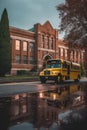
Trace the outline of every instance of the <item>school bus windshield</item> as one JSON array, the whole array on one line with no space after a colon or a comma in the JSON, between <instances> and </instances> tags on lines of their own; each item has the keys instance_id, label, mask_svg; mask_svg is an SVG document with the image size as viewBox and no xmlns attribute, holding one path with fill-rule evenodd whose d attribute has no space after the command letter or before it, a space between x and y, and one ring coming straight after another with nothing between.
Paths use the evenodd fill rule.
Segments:
<instances>
[{"instance_id":1,"label":"school bus windshield","mask_svg":"<svg viewBox=\"0 0 87 130\"><path fill-rule=\"evenodd\" d=\"M47 61L47 65L46 68L61 68L61 61L59 60L49 60L51 61Z\"/></svg>"}]
</instances>

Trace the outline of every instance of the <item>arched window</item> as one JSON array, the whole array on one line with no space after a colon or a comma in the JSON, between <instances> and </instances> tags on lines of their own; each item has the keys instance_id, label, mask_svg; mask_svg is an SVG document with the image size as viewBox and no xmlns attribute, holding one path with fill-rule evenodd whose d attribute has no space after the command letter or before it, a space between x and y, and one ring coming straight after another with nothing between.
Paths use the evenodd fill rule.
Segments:
<instances>
[{"instance_id":1,"label":"arched window","mask_svg":"<svg viewBox=\"0 0 87 130\"><path fill-rule=\"evenodd\" d=\"M49 49L49 36L47 36L47 49Z\"/></svg>"},{"instance_id":2,"label":"arched window","mask_svg":"<svg viewBox=\"0 0 87 130\"><path fill-rule=\"evenodd\" d=\"M44 43L45 39L44 38L44 34L42 34L42 48L44 48Z\"/></svg>"},{"instance_id":3,"label":"arched window","mask_svg":"<svg viewBox=\"0 0 87 130\"><path fill-rule=\"evenodd\" d=\"M51 41L51 49L54 49L54 38L52 36Z\"/></svg>"}]
</instances>

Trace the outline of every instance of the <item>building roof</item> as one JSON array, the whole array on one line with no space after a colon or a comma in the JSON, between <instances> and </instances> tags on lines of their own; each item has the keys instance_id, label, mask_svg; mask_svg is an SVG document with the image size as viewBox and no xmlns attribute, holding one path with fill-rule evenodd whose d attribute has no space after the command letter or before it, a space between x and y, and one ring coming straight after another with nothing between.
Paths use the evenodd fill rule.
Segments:
<instances>
[{"instance_id":1,"label":"building roof","mask_svg":"<svg viewBox=\"0 0 87 130\"><path fill-rule=\"evenodd\" d=\"M34 32L34 30L35 32L34 27L30 28L28 31Z\"/></svg>"}]
</instances>

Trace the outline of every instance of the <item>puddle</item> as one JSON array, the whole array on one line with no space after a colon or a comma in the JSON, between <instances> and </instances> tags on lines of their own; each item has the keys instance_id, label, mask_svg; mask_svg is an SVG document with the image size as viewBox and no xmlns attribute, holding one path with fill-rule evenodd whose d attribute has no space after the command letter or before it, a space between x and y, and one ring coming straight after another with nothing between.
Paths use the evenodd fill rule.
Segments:
<instances>
[{"instance_id":1,"label":"puddle","mask_svg":"<svg viewBox=\"0 0 87 130\"><path fill-rule=\"evenodd\" d=\"M83 128L87 128L87 108L86 110L87 97L86 85L69 85L71 86L66 85L66 86L57 87L56 89L47 91L42 91L35 93L24 93L13 95L8 95L8 97L0 97L0 130L64 130L69 129L71 130L76 128L80 130L84 125L85 127Z\"/></svg>"}]
</instances>

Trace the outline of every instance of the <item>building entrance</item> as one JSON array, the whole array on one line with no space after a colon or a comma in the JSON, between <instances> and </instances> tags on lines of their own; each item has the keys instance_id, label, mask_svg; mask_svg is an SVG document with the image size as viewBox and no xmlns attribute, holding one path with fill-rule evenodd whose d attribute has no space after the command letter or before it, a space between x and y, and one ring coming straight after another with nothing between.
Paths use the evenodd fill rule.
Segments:
<instances>
[{"instance_id":1,"label":"building entrance","mask_svg":"<svg viewBox=\"0 0 87 130\"><path fill-rule=\"evenodd\" d=\"M52 56L48 55L46 55L45 57L44 55L43 62L43 70L46 66L46 64L47 60L52 59Z\"/></svg>"}]
</instances>

